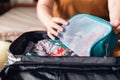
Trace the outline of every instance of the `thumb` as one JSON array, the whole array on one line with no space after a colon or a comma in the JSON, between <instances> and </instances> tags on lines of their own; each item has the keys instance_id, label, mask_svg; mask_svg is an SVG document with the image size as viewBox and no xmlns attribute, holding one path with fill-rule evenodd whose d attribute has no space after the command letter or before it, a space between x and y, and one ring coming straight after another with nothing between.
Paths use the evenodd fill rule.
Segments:
<instances>
[{"instance_id":1,"label":"thumb","mask_svg":"<svg viewBox=\"0 0 120 80\"><path fill-rule=\"evenodd\" d=\"M110 21L110 23L113 27L114 29L118 27L116 26L119 26L120 24L120 20L118 19L116 20Z\"/></svg>"}]
</instances>

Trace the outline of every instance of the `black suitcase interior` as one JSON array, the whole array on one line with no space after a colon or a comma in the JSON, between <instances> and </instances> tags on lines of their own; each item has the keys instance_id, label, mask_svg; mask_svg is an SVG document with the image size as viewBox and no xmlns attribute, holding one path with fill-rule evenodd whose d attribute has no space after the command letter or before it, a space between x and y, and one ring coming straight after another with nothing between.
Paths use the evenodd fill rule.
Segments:
<instances>
[{"instance_id":1,"label":"black suitcase interior","mask_svg":"<svg viewBox=\"0 0 120 80\"><path fill-rule=\"evenodd\" d=\"M55 56L57 57L49 56L26 56L25 53L28 52L29 52L31 46L39 40L45 39L49 39L46 33L47 32L42 32L37 31L33 32L29 32L22 34L19 38L14 41L10 47L10 51L15 57L16 58L20 58L20 61L17 61L10 65L6 65L2 71L0 73L1 80L120 80L120 58L118 57L90 57L66 56ZM27 44L30 42L34 43L30 45Z\"/></svg>"}]
</instances>

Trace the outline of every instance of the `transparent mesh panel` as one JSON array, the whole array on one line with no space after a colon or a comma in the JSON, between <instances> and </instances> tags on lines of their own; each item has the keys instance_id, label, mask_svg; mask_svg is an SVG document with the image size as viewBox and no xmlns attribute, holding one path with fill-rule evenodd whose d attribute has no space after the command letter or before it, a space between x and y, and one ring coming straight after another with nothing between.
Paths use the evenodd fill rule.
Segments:
<instances>
[{"instance_id":1,"label":"transparent mesh panel","mask_svg":"<svg viewBox=\"0 0 120 80\"><path fill-rule=\"evenodd\" d=\"M90 50L91 48L95 43L96 42L106 35L110 31L109 27L102 24L86 17L80 17L82 18L77 18L74 20L70 20L73 22L70 22L70 24L66 26L62 26L66 29L65 30L64 32L60 32L60 40L67 46L71 49L77 54L80 56L89 56Z\"/></svg>"}]
</instances>

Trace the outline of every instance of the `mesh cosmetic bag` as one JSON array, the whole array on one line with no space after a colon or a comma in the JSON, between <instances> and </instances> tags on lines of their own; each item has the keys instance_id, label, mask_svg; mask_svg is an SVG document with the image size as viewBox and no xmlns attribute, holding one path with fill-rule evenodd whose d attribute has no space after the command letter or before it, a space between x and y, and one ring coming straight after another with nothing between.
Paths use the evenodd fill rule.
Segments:
<instances>
[{"instance_id":1,"label":"mesh cosmetic bag","mask_svg":"<svg viewBox=\"0 0 120 80\"><path fill-rule=\"evenodd\" d=\"M116 45L117 41L118 43L118 39L117 37L114 33L112 29L112 27L109 23L109 22L105 20L98 17L86 14L80 14L73 16L68 22L70 23L67 25L63 25L64 31L65 32L60 32L59 30L60 36L59 35L60 41L61 41L68 47L74 51L77 55L82 56L109 56L111 55L113 50Z\"/></svg>"}]
</instances>

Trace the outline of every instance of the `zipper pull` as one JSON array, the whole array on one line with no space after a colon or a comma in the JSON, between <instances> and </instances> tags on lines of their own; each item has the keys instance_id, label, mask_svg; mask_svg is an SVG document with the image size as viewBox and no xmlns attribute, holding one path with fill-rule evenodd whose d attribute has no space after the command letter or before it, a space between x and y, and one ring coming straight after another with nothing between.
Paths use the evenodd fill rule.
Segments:
<instances>
[{"instance_id":1,"label":"zipper pull","mask_svg":"<svg viewBox=\"0 0 120 80\"><path fill-rule=\"evenodd\" d=\"M106 57L109 56L109 46L107 42L105 45L105 52L106 50L105 55Z\"/></svg>"}]
</instances>

